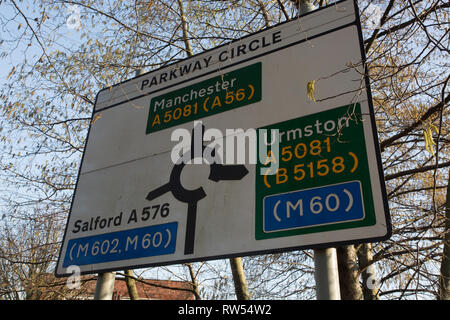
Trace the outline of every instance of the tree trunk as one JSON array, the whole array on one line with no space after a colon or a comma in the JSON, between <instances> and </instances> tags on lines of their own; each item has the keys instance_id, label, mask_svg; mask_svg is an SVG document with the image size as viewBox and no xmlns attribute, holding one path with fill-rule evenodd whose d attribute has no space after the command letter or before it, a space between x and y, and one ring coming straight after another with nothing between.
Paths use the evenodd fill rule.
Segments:
<instances>
[{"instance_id":1,"label":"tree trunk","mask_svg":"<svg viewBox=\"0 0 450 320\"><path fill-rule=\"evenodd\" d=\"M191 263L187 263L184 265L188 268L192 283L192 286L193 292L196 298L196 300L201 300L201 298L198 289L198 285L197 283L195 274Z\"/></svg>"},{"instance_id":2,"label":"tree trunk","mask_svg":"<svg viewBox=\"0 0 450 320\"><path fill-rule=\"evenodd\" d=\"M187 26L187 22L184 11L183 5L181 0L178 0L179 9L180 9L181 24L183 35L183 39L185 44L185 48L186 52L189 57L193 55L193 51L189 41L188 31Z\"/></svg>"},{"instance_id":3,"label":"tree trunk","mask_svg":"<svg viewBox=\"0 0 450 320\"><path fill-rule=\"evenodd\" d=\"M363 285L363 294L364 300L379 300L379 289L374 267L371 263L373 259L372 252L372 245L369 243L363 243L360 247L357 253L359 266L361 273Z\"/></svg>"},{"instance_id":4,"label":"tree trunk","mask_svg":"<svg viewBox=\"0 0 450 320\"><path fill-rule=\"evenodd\" d=\"M354 245L345 246L337 247L338 266L339 278L341 297L342 300L361 300L363 296L361 287L359 281L359 270L358 265L356 259L356 251Z\"/></svg>"},{"instance_id":5,"label":"tree trunk","mask_svg":"<svg viewBox=\"0 0 450 320\"><path fill-rule=\"evenodd\" d=\"M439 300L450 300L450 175L449 180L447 188L446 203L445 213L444 234L443 240L444 242L442 258L440 274L439 281Z\"/></svg>"},{"instance_id":6,"label":"tree trunk","mask_svg":"<svg viewBox=\"0 0 450 320\"><path fill-rule=\"evenodd\" d=\"M263 17L265 22L265 27L268 28L270 27L270 20L269 15L266 8L263 3L259 0L257 0L259 6Z\"/></svg>"},{"instance_id":7,"label":"tree trunk","mask_svg":"<svg viewBox=\"0 0 450 320\"><path fill-rule=\"evenodd\" d=\"M139 296L136 285L136 282L133 276L133 271L131 270L125 270L125 275L126 275L125 279L127 287L130 300L139 300Z\"/></svg>"},{"instance_id":8,"label":"tree trunk","mask_svg":"<svg viewBox=\"0 0 450 320\"><path fill-rule=\"evenodd\" d=\"M249 300L250 298L247 285L244 271L242 263L242 259L239 257L237 258L231 258L229 259L233 277L235 288L236 296L238 300Z\"/></svg>"}]
</instances>

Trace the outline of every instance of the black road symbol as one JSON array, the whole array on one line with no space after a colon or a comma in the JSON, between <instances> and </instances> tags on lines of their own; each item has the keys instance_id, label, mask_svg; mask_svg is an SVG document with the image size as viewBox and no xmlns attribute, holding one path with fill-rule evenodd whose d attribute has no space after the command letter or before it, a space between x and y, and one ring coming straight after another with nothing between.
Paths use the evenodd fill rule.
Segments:
<instances>
[{"instance_id":1,"label":"black road symbol","mask_svg":"<svg viewBox=\"0 0 450 320\"><path fill-rule=\"evenodd\" d=\"M196 227L197 205L198 201L206 197L206 193L202 187L192 190L185 189L182 185L180 180L182 171L185 166L185 162L179 164L175 164L171 172L169 182L159 187L148 193L146 199L151 201L170 191L175 198L180 201L188 204L185 242L184 255L191 254L194 252L195 231ZM244 165L225 165L216 163L210 164L210 173L208 179L212 181L217 182L224 180L241 180L247 175L248 171ZM191 155L190 160L194 159L195 142L194 138L194 127L192 134L191 151ZM202 124L201 130L202 142L205 127ZM206 147L202 145L202 155Z\"/></svg>"}]
</instances>

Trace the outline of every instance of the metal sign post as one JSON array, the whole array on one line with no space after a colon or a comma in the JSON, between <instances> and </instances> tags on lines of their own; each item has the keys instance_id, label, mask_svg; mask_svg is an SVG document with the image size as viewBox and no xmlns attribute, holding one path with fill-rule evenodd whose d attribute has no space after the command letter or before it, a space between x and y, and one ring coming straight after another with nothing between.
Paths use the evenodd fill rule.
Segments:
<instances>
[{"instance_id":1,"label":"metal sign post","mask_svg":"<svg viewBox=\"0 0 450 320\"><path fill-rule=\"evenodd\" d=\"M315 276L316 286L316 296L317 300L341 300L340 291L338 271L337 257L336 248L325 248L323 249L315 249L314 252Z\"/></svg>"},{"instance_id":2,"label":"metal sign post","mask_svg":"<svg viewBox=\"0 0 450 320\"><path fill-rule=\"evenodd\" d=\"M113 293L114 289L115 277L116 273L114 272L108 272L104 273L99 273L94 296L94 300L112 300Z\"/></svg>"},{"instance_id":3,"label":"metal sign post","mask_svg":"<svg viewBox=\"0 0 450 320\"><path fill-rule=\"evenodd\" d=\"M338 270L337 257L336 248L325 248L323 249L315 249L314 252L315 276L316 286L316 298L319 300L340 300L340 292ZM315 10L315 7L311 4L309 0L299 1L299 7L298 9L300 14L306 13Z\"/></svg>"}]
</instances>

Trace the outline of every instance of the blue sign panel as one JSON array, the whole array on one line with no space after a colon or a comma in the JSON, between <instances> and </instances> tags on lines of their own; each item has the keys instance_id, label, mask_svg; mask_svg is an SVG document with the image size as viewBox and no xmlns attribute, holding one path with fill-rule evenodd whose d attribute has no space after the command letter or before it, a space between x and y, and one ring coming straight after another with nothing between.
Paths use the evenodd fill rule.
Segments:
<instances>
[{"instance_id":1,"label":"blue sign panel","mask_svg":"<svg viewBox=\"0 0 450 320\"><path fill-rule=\"evenodd\" d=\"M353 181L281 194L266 196L264 199L264 232L268 233L276 231L331 224L360 220L364 218L363 202L361 188L361 183L358 181Z\"/></svg>"},{"instance_id":2,"label":"blue sign panel","mask_svg":"<svg viewBox=\"0 0 450 320\"><path fill-rule=\"evenodd\" d=\"M177 234L178 222L171 222L171 223L156 225L128 230L97 235L74 239L69 241L67 250L65 256L63 267L67 267L71 265L83 265L130 259L169 254L175 253L175 249Z\"/></svg>"}]
</instances>

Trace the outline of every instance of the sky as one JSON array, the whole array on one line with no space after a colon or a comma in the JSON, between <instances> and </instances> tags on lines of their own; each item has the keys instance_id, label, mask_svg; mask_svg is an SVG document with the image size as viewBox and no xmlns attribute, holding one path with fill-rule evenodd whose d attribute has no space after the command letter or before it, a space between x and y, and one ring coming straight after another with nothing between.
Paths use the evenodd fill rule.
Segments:
<instances>
[{"instance_id":1,"label":"sky","mask_svg":"<svg viewBox=\"0 0 450 320\"><path fill-rule=\"evenodd\" d=\"M34 58L39 57L44 53L35 38L31 36L30 28L26 24L25 20L22 16L17 15L17 11L10 2L4 1L0 3L0 21L1 25L0 32L0 52L7 50L8 53L13 53L0 58L0 81L4 82L12 67L21 63L25 58L30 61ZM58 49L58 42L66 47L78 46L82 43L81 34L83 27L81 13L77 6L67 7L64 15L60 21L48 21L42 25L50 35L56 36L56 34L50 30L56 27L57 23L65 23L65 28L61 28L65 33L58 32L57 37L60 39L48 50ZM34 19L41 15L36 11L40 10L32 0L18 2L19 7L23 13L28 19L35 31L39 31L35 23ZM27 36L18 42L18 46L15 46L17 42L15 41L11 43L8 41L17 37L25 28ZM30 39L32 37L32 45L29 47Z\"/></svg>"}]
</instances>

